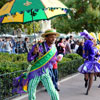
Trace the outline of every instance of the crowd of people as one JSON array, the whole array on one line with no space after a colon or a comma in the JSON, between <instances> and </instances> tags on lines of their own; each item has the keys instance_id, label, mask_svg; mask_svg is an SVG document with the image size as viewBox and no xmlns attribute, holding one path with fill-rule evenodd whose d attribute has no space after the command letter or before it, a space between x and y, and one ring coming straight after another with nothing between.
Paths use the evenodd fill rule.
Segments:
<instances>
[{"instance_id":1,"label":"crowd of people","mask_svg":"<svg viewBox=\"0 0 100 100\"><path fill-rule=\"evenodd\" d=\"M81 57L83 53L82 51L83 47L83 40L76 39L72 36L69 37L65 38L60 38L57 42L56 40L56 45L58 53L59 54L65 55L71 53L78 53Z\"/></svg>"},{"instance_id":2,"label":"crowd of people","mask_svg":"<svg viewBox=\"0 0 100 100\"><path fill-rule=\"evenodd\" d=\"M27 52L28 54L29 48L28 46L29 38L26 37L24 40L25 41L17 41L16 39L7 37L8 38L0 38L0 52L3 52L11 54L14 53L12 54L17 54L26 53Z\"/></svg>"},{"instance_id":3,"label":"crowd of people","mask_svg":"<svg viewBox=\"0 0 100 100\"><path fill-rule=\"evenodd\" d=\"M0 52L5 52L11 54L13 53L14 54L28 53L32 46L28 46L31 44L33 45L35 43L31 43L30 44L29 39L27 36L24 40L24 41L21 40L17 41L19 40L12 38L7 38L9 37L5 38L0 38ZM77 40L72 36L65 38L59 38L56 42L55 41L58 52L58 54L63 54L64 55L70 53L77 53L82 56L82 51L81 53L83 44L82 40L81 42L78 40ZM44 41L42 40L41 40L37 42L39 42L40 43Z\"/></svg>"}]
</instances>

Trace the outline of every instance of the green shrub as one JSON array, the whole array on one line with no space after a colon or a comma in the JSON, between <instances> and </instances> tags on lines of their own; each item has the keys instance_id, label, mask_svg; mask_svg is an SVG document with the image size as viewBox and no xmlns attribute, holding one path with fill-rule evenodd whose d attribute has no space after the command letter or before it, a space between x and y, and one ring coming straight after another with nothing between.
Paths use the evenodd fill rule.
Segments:
<instances>
[{"instance_id":1,"label":"green shrub","mask_svg":"<svg viewBox=\"0 0 100 100\"><path fill-rule=\"evenodd\" d=\"M3 91L0 91L2 98L5 98L5 94L6 94L6 98L13 95L11 95L12 91L12 82L13 78L17 77L18 76L22 73L21 70L26 70L29 65L29 63L27 61L27 54L17 54L19 55L13 54L3 53L1 54L0 52L0 74L8 74L5 76L0 76L0 81L1 87L0 89ZM77 72L77 69L83 62L82 56L81 58L79 55L75 54L69 54L67 55L64 57L63 56L62 62L61 60L58 64L59 78L60 79L67 76L67 75ZM7 89L6 91L4 90ZM7 83L9 84L6 84Z\"/></svg>"},{"instance_id":2,"label":"green shrub","mask_svg":"<svg viewBox=\"0 0 100 100\"><path fill-rule=\"evenodd\" d=\"M69 58L73 60L76 59L81 59L83 58L79 55L75 53L73 53L65 55L66 58Z\"/></svg>"},{"instance_id":3,"label":"green shrub","mask_svg":"<svg viewBox=\"0 0 100 100\"><path fill-rule=\"evenodd\" d=\"M67 75L77 72L78 67L82 64L83 64L83 59L76 59L78 60L73 60L62 63L58 63L58 66L59 78L60 79L67 76Z\"/></svg>"},{"instance_id":4,"label":"green shrub","mask_svg":"<svg viewBox=\"0 0 100 100\"><path fill-rule=\"evenodd\" d=\"M58 63L63 63L67 61L71 61L71 59L69 58L63 57L61 61Z\"/></svg>"}]
</instances>

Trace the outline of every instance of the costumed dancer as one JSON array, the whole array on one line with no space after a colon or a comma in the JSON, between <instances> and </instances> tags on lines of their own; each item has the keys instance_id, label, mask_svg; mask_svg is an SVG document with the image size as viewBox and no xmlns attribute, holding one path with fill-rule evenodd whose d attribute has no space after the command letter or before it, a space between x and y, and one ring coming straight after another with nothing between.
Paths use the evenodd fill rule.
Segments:
<instances>
[{"instance_id":1,"label":"costumed dancer","mask_svg":"<svg viewBox=\"0 0 100 100\"><path fill-rule=\"evenodd\" d=\"M100 33L98 33L97 38L98 38L98 42L99 42L97 46L96 47L99 51L100 53ZM98 56L98 61L100 64L100 56ZM100 73L97 73L97 77L99 77L100 79ZM99 89L100 87L100 83L98 87Z\"/></svg>"},{"instance_id":2,"label":"costumed dancer","mask_svg":"<svg viewBox=\"0 0 100 100\"><path fill-rule=\"evenodd\" d=\"M56 48L54 44L56 39L60 34L56 32L55 31L54 29L50 29L44 32L41 36L46 39L45 40L42 44L36 45L38 44L33 45L32 49L29 51L27 60L32 63L32 65L29 69L29 73L27 73L27 72L16 78L14 84L17 88L17 92L19 92L19 93L24 91L28 91L29 96L29 100L36 100L36 89L39 82L41 81L46 89L47 89L47 91L51 98L51 100L59 100L59 95L54 86L50 76L49 74L49 70L51 65L57 61L53 59L55 58L57 52Z\"/></svg>"},{"instance_id":3,"label":"costumed dancer","mask_svg":"<svg viewBox=\"0 0 100 100\"><path fill-rule=\"evenodd\" d=\"M90 34L95 40L95 48L96 46L95 51L98 51L99 53L98 49L99 51L97 43L97 38L95 34L96 33L91 32ZM96 81L97 77L97 73L94 73L94 81ZM96 55L96 59L99 58L99 55Z\"/></svg>"},{"instance_id":4,"label":"costumed dancer","mask_svg":"<svg viewBox=\"0 0 100 100\"><path fill-rule=\"evenodd\" d=\"M97 61L96 56L98 53L98 51L94 49L97 47L95 47L96 43L95 38L94 40L93 36L91 36L85 29L85 31L80 33L81 35L82 36L83 36L87 39L84 44L83 53L83 57L85 60L84 64L81 65L78 69L79 72L85 75L85 87L87 87L86 95L88 95L88 93L92 85L93 80L93 76L95 72L96 73L100 72L100 65Z\"/></svg>"}]
</instances>

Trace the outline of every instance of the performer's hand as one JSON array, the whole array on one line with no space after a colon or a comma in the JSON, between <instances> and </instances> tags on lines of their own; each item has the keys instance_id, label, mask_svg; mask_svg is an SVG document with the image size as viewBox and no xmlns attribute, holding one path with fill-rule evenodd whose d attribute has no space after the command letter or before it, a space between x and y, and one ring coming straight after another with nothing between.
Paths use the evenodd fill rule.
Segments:
<instances>
[{"instance_id":1,"label":"performer's hand","mask_svg":"<svg viewBox=\"0 0 100 100\"><path fill-rule=\"evenodd\" d=\"M37 45L36 47L34 47L33 55L34 53L34 55L38 53L39 51L39 47Z\"/></svg>"}]
</instances>

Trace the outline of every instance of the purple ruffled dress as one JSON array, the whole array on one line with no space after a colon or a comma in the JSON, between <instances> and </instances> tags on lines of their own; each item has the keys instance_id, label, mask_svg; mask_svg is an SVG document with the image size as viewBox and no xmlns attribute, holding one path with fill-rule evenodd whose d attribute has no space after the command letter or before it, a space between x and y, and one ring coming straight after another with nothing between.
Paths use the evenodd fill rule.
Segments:
<instances>
[{"instance_id":1,"label":"purple ruffled dress","mask_svg":"<svg viewBox=\"0 0 100 100\"><path fill-rule=\"evenodd\" d=\"M99 73L100 71L100 63L98 63L98 59L97 55L98 49L92 46L93 44L93 42L89 40L88 40L84 43L84 47L85 55L84 53L83 58L85 58L86 59L84 63L84 64L81 65L78 69L79 72L83 74L88 73Z\"/></svg>"}]
</instances>

